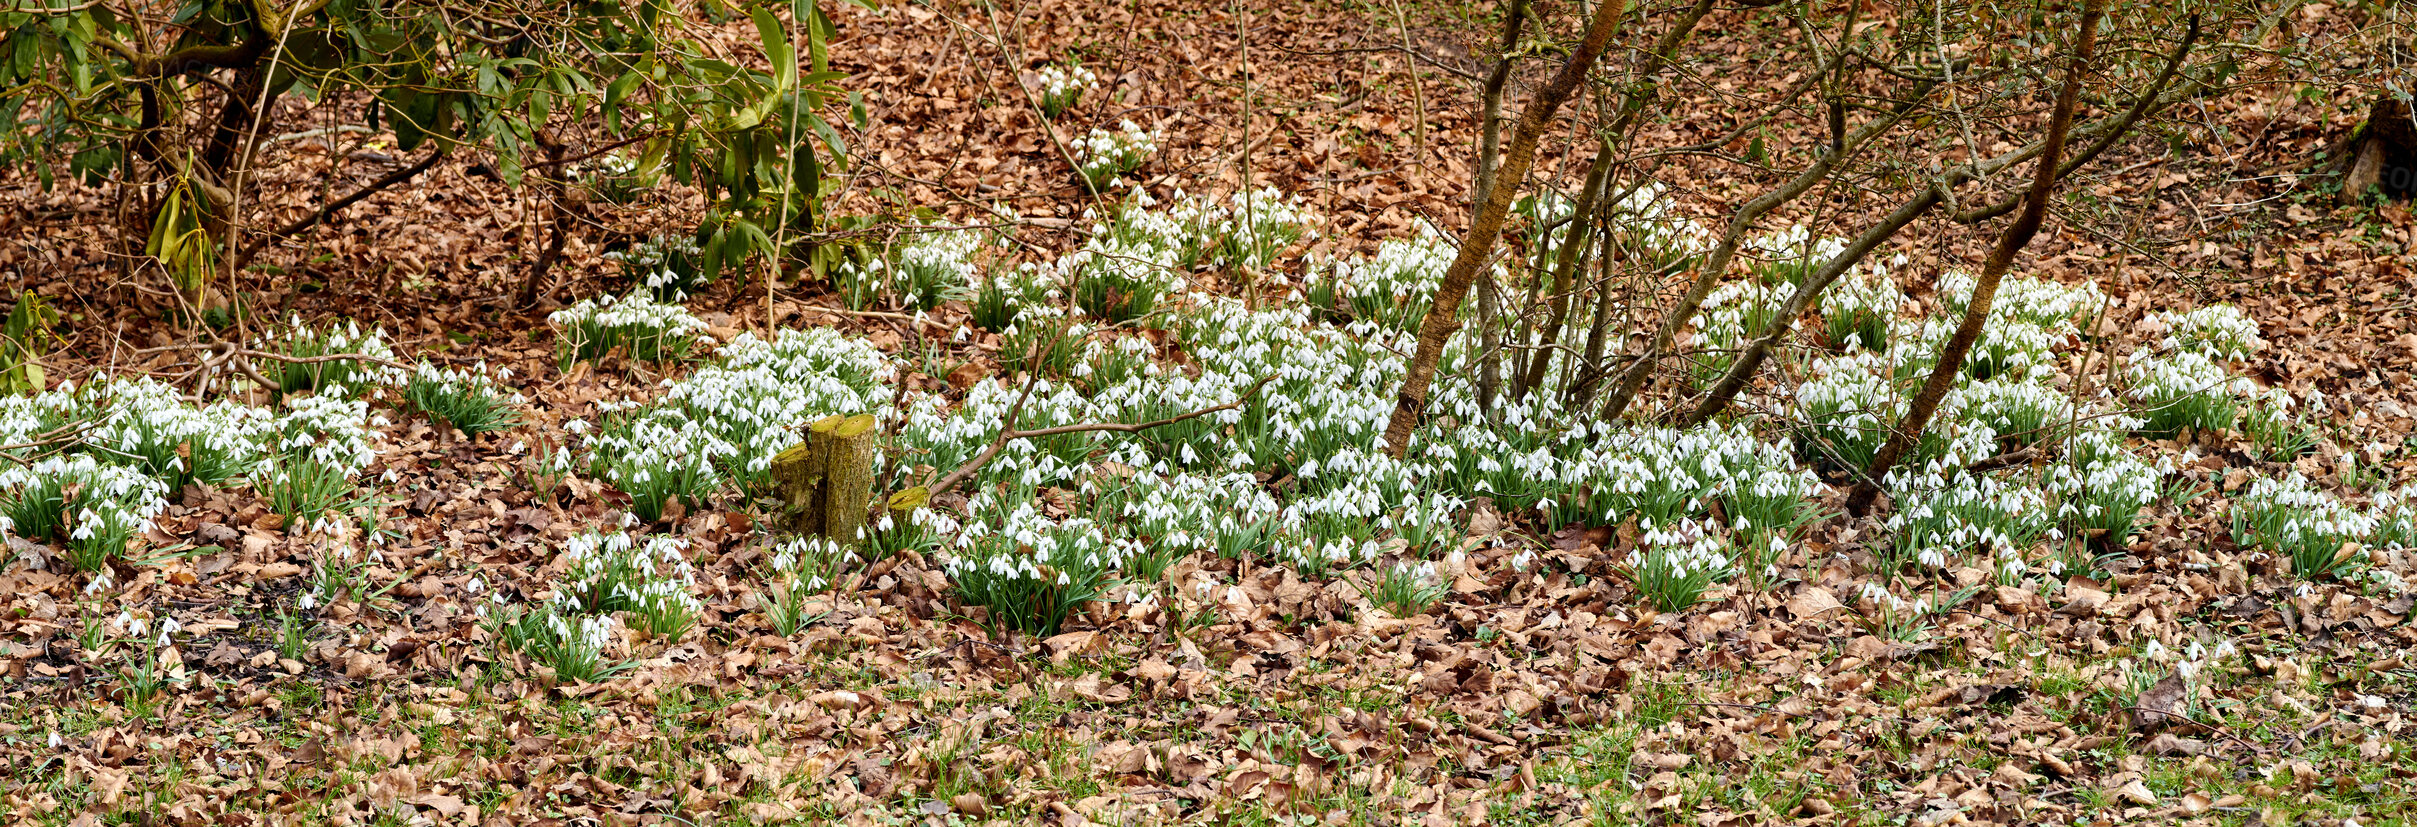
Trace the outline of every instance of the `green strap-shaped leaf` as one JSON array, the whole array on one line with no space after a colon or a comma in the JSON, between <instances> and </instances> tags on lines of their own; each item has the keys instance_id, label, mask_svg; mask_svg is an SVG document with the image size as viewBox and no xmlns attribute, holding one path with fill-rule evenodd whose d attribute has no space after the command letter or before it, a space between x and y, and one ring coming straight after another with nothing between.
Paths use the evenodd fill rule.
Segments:
<instances>
[{"instance_id":1,"label":"green strap-shaped leaf","mask_svg":"<svg viewBox=\"0 0 2417 827\"><path fill-rule=\"evenodd\" d=\"M794 49L782 24L769 6L760 6L752 10L753 22L758 30L762 45L775 74L777 89L782 92L794 87L797 81L797 66Z\"/></svg>"}]
</instances>

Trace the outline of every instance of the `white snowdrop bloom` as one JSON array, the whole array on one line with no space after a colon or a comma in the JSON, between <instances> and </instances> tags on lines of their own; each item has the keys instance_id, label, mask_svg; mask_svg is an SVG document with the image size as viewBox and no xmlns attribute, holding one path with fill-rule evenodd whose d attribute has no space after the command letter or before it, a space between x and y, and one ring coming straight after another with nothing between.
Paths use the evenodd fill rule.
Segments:
<instances>
[{"instance_id":1,"label":"white snowdrop bloom","mask_svg":"<svg viewBox=\"0 0 2417 827\"><path fill-rule=\"evenodd\" d=\"M548 320L563 338L565 360L594 358L615 347L624 348L631 358L652 361L678 357L691 348L708 325L679 303L658 301L644 289L619 297L608 295L588 298L548 315ZM496 378L507 381L511 374L505 369ZM487 373L482 362L477 375Z\"/></svg>"},{"instance_id":2,"label":"white snowdrop bloom","mask_svg":"<svg viewBox=\"0 0 2417 827\"><path fill-rule=\"evenodd\" d=\"M1374 255L1366 258L1311 263L1310 281L1349 307L1360 320L1374 322L1384 328L1403 330L1415 328L1456 251L1453 243L1431 227L1423 227L1415 238L1382 241Z\"/></svg>"},{"instance_id":3,"label":"white snowdrop bloom","mask_svg":"<svg viewBox=\"0 0 2417 827\"><path fill-rule=\"evenodd\" d=\"M2258 325L2236 305L2214 304L2181 313L2166 312L2153 314L2153 318L2169 331L2161 345L2166 348L2196 352L2211 358L2236 361L2249 359L2265 347Z\"/></svg>"},{"instance_id":4,"label":"white snowdrop bloom","mask_svg":"<svg viewBox=\"0 0 2417 827\"><path fill-rule=\"evenodd\" d=\"M1094 129L1068 142L1068 149L1073 155L1083 176L1097 184L1138 168L1156 151L1163 136L1159 132L1143 129L1129 120L1123 120L1117 130Z\"/></svg>"},{"instance_id":5,"label":"white snowdrop bloom","mask_svg":"<svg viewBox=\"0 0 2417 827\"><path fill-rule=\"evenodd\" d=\"M2127 365L2128 397L2143 411L2150 428L2166 432L2183 426L2214 427L2228 425L2237 399L2255 391L2247 380L2235 378L2221 365L2204 353L2186 350L2164 355L2134 356Z\"/></svg>"},{"instance_id":6,"label":"white snowdrop bloom","mask_svg":"<svg viewBox=\"0 0 2417 827\"><path fill-rule=\"evenodd\" d=\"M2070 285L2032 277L2014 277L2002 279L1991 307L1991 327L2001 318L2017 319L2054 331L2073 330L2075 319L2099 313L2106 305L2106 296L2094 283L2085 281ZM1937 295L1959 315L1968 304L1977 285L1977 276L1969 271L1951 270L1938 277Z\"/></svg>"},{"instance_id":7,"label":"white snowdrop bloom","mask_svg":"<svg viewBox=\"0 0 2417 827\"><path fill-rule=\"evenodd\" d=\"M1725 371L1737 351L1747 345L1749 340L1768 331L1780 307L1787 300L1790 289L1786 284L1747 279L1724 284L1705 298L1692 322L1696 339L1692 347L1701 352L1699 370L1708 374Z\"/></svg>"}]
</instances>

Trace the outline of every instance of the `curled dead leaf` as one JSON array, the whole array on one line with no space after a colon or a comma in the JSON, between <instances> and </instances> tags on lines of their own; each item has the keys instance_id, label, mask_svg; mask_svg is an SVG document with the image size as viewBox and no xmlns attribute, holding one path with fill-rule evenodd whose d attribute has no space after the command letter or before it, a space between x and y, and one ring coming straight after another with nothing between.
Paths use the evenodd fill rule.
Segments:
<instances>
[{"instance_id":1,"label":"curled dead leaf","mask_svg":"<svg viewBox=\"0 0 2417 827\"><path fill-rule=\"evenodd\" d=\"M1107 683L1097 672L1081 676L1068 684L1067 689L1078 697L1087 700L1105 703L1121 703L1130 699L1134 693L1132 687L1121 683L1113 684Z\"/></svg>"},{"instance_id":2,"label":"curled dead leaf","mask_svg":"<svg viewBox=\"0 0 2417 827\"><path fill-rule=\"evenodd\" d=\"M1818 586L1808 586L1788 601L1788 611L1798 619L1808 619L1835 610L1844 608L1843 604L1828 589Z\"/></svg>"},{"instance_id":3,"label":"curled dead leaf","mask_svg":"<svg viewBox=\"0 0 2417 827\"><path fill-rule=\"evenodd\" d=\"M2200 755L2206 748L2205 742L2167 732L2152 737L2143 747L2144 751L2157 755L2186 757Z\"/></svg>"},{"instance_id":4,"label":"curled dead leaf","mask_svg":"<svg viewBox=\"0 0 2417 827\"><path fill-rule=\"evenodd\" d=\"M809 696L808 701L827 709L861 709L873 705L873 700L865 694L846 690L831 690Z\"/></svg>"},{"instance_id":5,"label":"curled dead leaf","mask_svg":"<svg viewBox=\"0 0 2417 827\"><path fill-rule=\"evenodd\" d=\"M2064 591L2066 602L2055 611L2059 614L2084 618L2096 616L2108 601L2109 595L2103 591L2082 586L2068 586Z\"/></svg>"},{"instance_id":6,"label":"curled dead leaf","mask_svg":"<svg viewBox=\"0 0 2417 827\"><path fill-rule=\"evenodd\" d=\"M2159 680L2139 696L2131 712L2133 727L2144 731L2157 729L2186 721L2188 717L2184 713L2190 691L2189 685L2176 671Z\"/></svg>"},{"instance_id":7,"label":"curled dead leaf","mask_svg":"<svg viewBox=\"0 0 2417 827\"><path fill-rule=\"evenodd\" d=\"M1047 638L1044 643L1053 663L1063 666L1074 656L1095 653L1102 642L1097 631L1078 631L1065 633Z\"/></svg>"}]
</instances>

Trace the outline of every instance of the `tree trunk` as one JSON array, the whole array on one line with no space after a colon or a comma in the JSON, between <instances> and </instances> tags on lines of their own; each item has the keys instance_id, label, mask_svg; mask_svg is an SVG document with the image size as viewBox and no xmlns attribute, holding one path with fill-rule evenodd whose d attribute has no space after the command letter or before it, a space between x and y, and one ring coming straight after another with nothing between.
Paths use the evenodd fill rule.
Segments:
<instances>
[{"instance_id":1,"label":"tree trunk","mask_svg":"<svg viewBox=\"0 0 2417 827\"><path fill-rule=\"evenodd\" d=\"M821 536L843 545L858 542L871 505L877 436L871 414L826 417L810 426L804 441L781 452L773 459L770 470L788 509L788 529L801 534Z\"/></svg>"},{"instance_id":2,"label":"tree trunk","mask_svg":"<svg viewBox=\"0 0 2417 827\"><path fill-rule=\"evenodd\" d=\"M1496 64L1483 85L1481 111L1482 125L1477 159L1477 174L1472 193L1471 209L1479 207L1488 198L1499 168L1503 99L1513 65L1512 53L1516 48L1527 17L1528 0L1511 0L1506 13L1504 31Z\"/></svg>"},{"instance_id":3,"label":"tree trunk","mask_svg":"<svg viewBox=\"0 0 2417 827\"><path fill-rule=\"evenodd\" d=\"M2369 190L2380 187L2389 197L2407 198L2417 194L2417 122L2413 122L2410 102L2386 93L2375 102L2366 121L2353 138L2350 148L2350 166L2339 195L2342 204L2351 204L2364 197Z\"/></svg>"},{"instance_id":4,"label":"tree trunk","mask_svg":"<svg viewBox=\"0 0 2417 827\"><path fill-rule=\"evenodd\" d=\"M1511 393L1514 401L1523 399L1541 384L1566 324L1575 274L1588 262L1586 256L1595 237L1596 214L1614 162L1614 153L1607 139L1599 139L1596 154L1580 192L1551 269L1551 282L1545 300L1550 302L1548 315L1541 328L1542 336L1535 351L1529 355L1525 368L1517 372Z\"/></svg>"},{"instance_id":5,"label":"tree trunk","mask_svg":"<svg viewBox=\"0 0 2417 827\"><path fill-rule=\"evenodd\" d=\"M532 262L514 299L515 307L528 308L535 304L541 285L566 248L572 213L563 205L571 196L562 163L568 147L539 130L535 136L546 153L546 166L538 175L540 194L546 198L549 219L547 239L539 254Z\"/></svg>"},{"instance_id":6,"label":"tree trunk","mask_svg":"<svg viewBox=\"0 0 2417 827\"><path fill-rule=\"evenodd\" d=\"M2000 156L2004 164L1985 162L1960 170L1950 170L1852 243L1804 282L1779 311L1773 331L1752 341L1733 366L1684 421L1697 426L1723 411L1744 387L1789 328L1829 284L1871 252L1873 246L1898 232L1904 225L1946 201L1947 193L1974 174L1974 169L2011 166L2018 152ZM2094 136L2093 141L2063 161L2056 174L2060 180L2100 156L2149 112L2166 104L2164 96L2202 32L2195 16L2155 80L2126 111L2115 118L2075 132L2075 137ZM1969 216L1975 222L1995 208L1984 207ZM2020 204L2023 195L2001 203ZM1955 221L1966 221L1967 215L1954 216Z\"/></svg>"},{"instance_id":7,"label":"tree trunk","mask_svg":"<svg viewBox=\"0 0 2417 827\"><path fill-rule=\"evenodd\" d=\"M1472 224L1439 287L1419 330L1418 344L1397 397L1397 404L1384 435L1386 449L1396 458L1405 455L1426 403L1432 377L1445 345L1459 326L1458 310L1482 268L1488 265L1518 184L1526 176L1541 136L1561 104L1569 98L1606 47L1625 12L1626 0L1605 0L1596 8L1583 39L1553 78L1523 110L1496 179L1472 218Z\"/></svg>"},{"instance_id":8,"label":"tree trunk","mask_svg":"<svg viewBox=\"0 0 2417 827\"><path fill-rule=\"evenodd\" d=\"M1955 381L1984 326L2000 282L2018 253L2031 242L2044 221L2078 100L2079 91L2094 56L2097 28L2109 0L2089 0L2083 11L2066 79L2056 98L2034 180L2024 200L2021 212L2000 238L1984 264L1960 324L1943 349L1932 372L1851 493L1846 509L1858 517L1869 509L1887 472L1912 450Z\"/></svg>"}]
</instances>

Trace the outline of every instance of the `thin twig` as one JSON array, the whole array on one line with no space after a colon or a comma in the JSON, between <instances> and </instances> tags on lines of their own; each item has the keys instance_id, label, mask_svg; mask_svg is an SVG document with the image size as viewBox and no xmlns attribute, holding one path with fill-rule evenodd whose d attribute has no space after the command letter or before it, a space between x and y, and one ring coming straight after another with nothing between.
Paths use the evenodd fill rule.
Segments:
<instances>
[{"instance_id":1,"label":"thin twig","mask_svg":"<svg viewBox=\"0 0 2417 827\"><path fill-rule=\"evenodd\" d=\"M254 238L243 247L239 267L248 263L274 241L293 236L320 224L356 203L417 176L448 156L449 149L440 147L418 162L402 167L357 188L344 196L328 202L310 214L287 224L272 232Z\"/></svg>"},{"instance_id":2,"label":"thin twig","mask_svg":"<svg viewBox=\"0 0 2417 827\"><path fill-rule=\"evenodd\" d=\"M93 419L80 422L70 423L36 435L26 442L4 445L0 445L0 458L25 466L30 466L32 462L46 457L69 445L79 441L83 433L101 424ZM15 451L27 448L51 448L30 458L22 458L15 455Z\"/></svg>"},{"instance_id":3,"label":"thin twig","mask_svg":"<svg viewBox=\"0 0 2417 827\"><path fill-rule=\"evenodd\" d=\"M235 347L227 342L172 345L134 350L133 355L175 351L208 350L215 354L267 359L290 364L307 364L349 360L373 363L404 370L411 370L412 366L382 358L356 353L327 354L315 356L294 356L247 348Z\"/></svg>"},{"instance_id":4,"label":"thin twig","mask_svg":"<svg viewBox=\"0 0 2417 827\"><path fill-rule=\"evenodd\" d=\"M1081 432L1105 431L1125 433L1134 433L1180 423L1208 415L1238 408L1251 399L1277 376L1270 374L1260 379L1241 395L1229 402L1154 421L1139 423L1100 422L1075 424L1028 430L1012 429L1013 418L1024 400L1021 396L1010 410L1008 425L984 450L955 469L928 488L929 497L934 498L950 490L989 463L1010 441ZM1028 383L1025 388L1027 395L1032 385Z\"/></svg>"}]
</instances>

